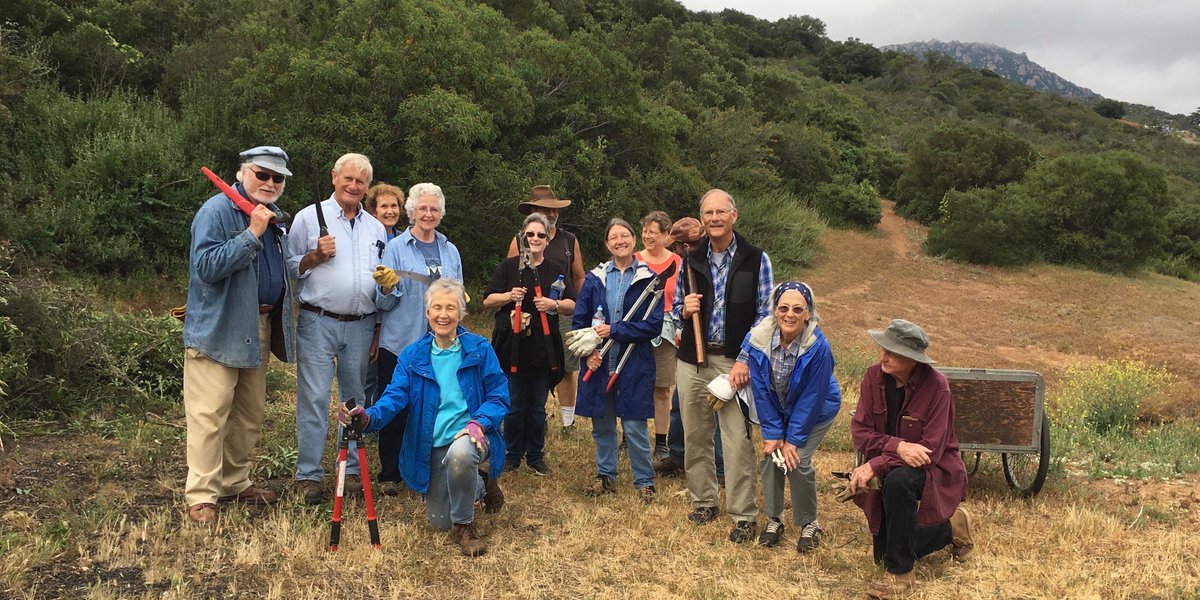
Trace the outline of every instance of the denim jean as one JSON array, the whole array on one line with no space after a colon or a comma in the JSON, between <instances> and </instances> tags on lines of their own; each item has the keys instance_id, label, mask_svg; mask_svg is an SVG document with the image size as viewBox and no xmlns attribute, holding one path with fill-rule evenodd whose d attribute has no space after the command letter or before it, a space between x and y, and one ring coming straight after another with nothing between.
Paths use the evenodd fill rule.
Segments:
<instances>
[{"instance_id":1,"label":"denim jean","mask_svg":"<svg viewBox=\"0 0 1200 600\"><path fill-rule=\"evenodd\" d=\"M761 463L761 470L765 513L767 517L781 519L784 511L784 479L789 483L794 525L803 526L817 519L817 489L812 457L815 451L836 419L831 419L823 423L817 424L809 433L805 446L797 448L800 466L784 475L770 458L762 458Z\"/></svg>"},{"instance_id":2,"label":"denim jean","mask_svg":"<svg viewBox=\"0 0 1200 600\"><path fill-rule=\"evenodd\" d=\"M615 480L617 476L618 456L618 443L616 425L615 401L618 392L614 389L606 394L603 417L592 418L592 435L596 448L596 461L598 474ZM650 443L646 420L621 419L622 425L629 451L630 466L634 476L634 486L638 489L655 484L655 474L652 465Z\"/></svg>"},{"instance_id":3,"label":"denim jean","mask_svg":"<svg viewBox=\"0 0 1200 600\"><path fill-rule=\"evenodd\" d=\"M902 574L910 572L917 559L943 548L952 542L951 528L948 521L934 526L922 526L917 524L916 514L926 481L926 470L907 467L902 467L890 470L881 483L884 512L879 534L872 537L875 563L883 562L887 572Z\"/></svg>"},{"instance_id":4,"label":"denim jean","mask_svg":"<svg viewBox=\"0 0 1200 600\"><path fill-rule=\"evenodd\" d=\"M328 430L331 390L335 373L338 381L338 402L353 398L360 406L365 405L363 387L369 362L369 347L373 334L375 319L366 318L351 322L343 322L302 309L299 313L297 328L297 396L296 419L298 456L295 479L321 481L324 474L322 459ZM346 473L358 474L360 469L355 448L351 445ZM341 430L339 426L336 434L340 440Z\"/></svg>"},{"instance_id":5,"label":"denim jean","mask_svg":"<svg viewBox=\"0 0 1200 600\"><path fill-rule=\"evenodd\" d=\"M480 464L486 464L488 451L479 452L469 436L462 436L447 446L432 448L429 487L425 497L428 518L431 527L440 530L450 529L451 525L473 523L475 516L474 503L483 497L485 489L484 481L479 471Z\"/></svg>"},{"instance_id":6,"label":"denim jean","mask_svg":"<svg viewBox=\"0 0 1200 600\"><path fill-rule=\"evenodd\" d=\"M546 412L545 407L549 390L549 378L547 374L531 377L526 377L514 374L507 374L509 385L511 408L503 423L503 431L507 447L505 462L519 464L523 458L527 463L544 460L544 449L546 425Z\"/></svg>"},{"instance_id":7,"label":"denim jean","mask_svg":"<svg viewBox=\"0 0 1200 600\"><path fill-rule=\"evenodd\" d=\"M678 388L676 387L672 395L668 436L669 457L678 465L684 465L684 436L682 422L680 415ZM724 463L718 416L717 421L717 427L714 433L714 448L716 472L720 478L724 477Z\"/></svg>"},{"instance_id":8,"label":"denim jean","mask_svg":"<svg viewBox=\"0 0 1200 600\"><path fill-rule=\"evenodd\" d=\"M405 409L398 412L394 418L378 432L379 473L377 478L379 482L389 481L396 482L402 481L399 467L402 442L409 411ZM398 358L395 354L383 348L379 348L375 370L377 374L377 391L374 401L378 399L390 384L397 364Z\"/></svg>"}]
</instances>

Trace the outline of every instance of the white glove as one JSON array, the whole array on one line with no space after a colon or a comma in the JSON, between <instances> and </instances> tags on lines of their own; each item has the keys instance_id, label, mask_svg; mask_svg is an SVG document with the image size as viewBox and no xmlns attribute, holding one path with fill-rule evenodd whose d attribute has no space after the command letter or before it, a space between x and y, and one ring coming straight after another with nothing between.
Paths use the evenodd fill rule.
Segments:
<instances>
[{"instance_id":1,"label":"white glove","mask_svg":"<svg viewBox=\"0 0 1200 600\"><path fill-rule=\"evenodd\" d=\"M781 470L785 475L789 471L781 449L776 449L772 454L772 460L775 466Z\"/></svg>"},{"instance_id":2,"label":"white glove","mask_svg":"<svg viewBox=\"0 0 1200 600\"><path fill-rule=\"evenodd\" d=\"M581 357L591 354L601 343L602 339L596 332L594 328L584 328L586 329L573 330L566 333L564 337L566 349L576 356Z\"/></svg>"}]
</instances>

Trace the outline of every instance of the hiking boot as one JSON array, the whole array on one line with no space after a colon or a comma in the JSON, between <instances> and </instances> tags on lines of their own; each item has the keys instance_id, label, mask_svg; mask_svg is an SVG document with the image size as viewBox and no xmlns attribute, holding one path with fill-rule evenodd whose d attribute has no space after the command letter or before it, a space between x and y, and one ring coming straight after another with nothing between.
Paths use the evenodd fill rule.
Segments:
<instances>
[{"instance_id":1,"label":"hiking boot","mask_svg":"<svg viewBox=\"0 0 1200 600\"><path fill-rule=\"evenodd\" d=\"M773 518L768 518L765 528L759 536L757 544L768 547L776 547L780 541L785 530L785 526L781 519Z\"/></svg>"},{"instance_id":2,"label":"hiking boot","mask_svg":"<svg viewBox=\"0 0 1200 600\"><path fill-rule=\"evenodd\" d=\"M520 460L506 460L502 471L506 473L511 472L515 472L519 468L520 464Z\"/></svg>"},{"instance_id":3,"label":"hiking boot","mask_svg":"<svg viewBox=\"0 0 1200 600\"><path fill-rule=\"evenodd\" d=\"M401 490L399 482L391 481L384 481L380 483L380 492L384 495L391 496L395 496L399 495Z\"/></svg>"},{"instance_id":4,"label":"hiking boot","mask_svg":"<svg viewBox=\"0 0 1200 600\"><path fill-rule=\"evenodd\" d=\"M696 525L703 525L716 519L718 515L718 507L697 507L688 515L687 519L692 523Z\"/></svg>"},{"instance_id":5,"label":"hiking boot","mask_svg":"<svg viewBox=\"0 0 1200 600\"><path fill-rule=\"evenodd\" d=\"M305 504L310 505L315 505L320 504L323 500L323 494L320 481L312 480L300 480L296 482L294 489L295 494L299 495Z\"/></svg>"},{"instance_id":6,"label":"hiking boot","mask_svg":"<svg viewBox=\"0 0 1200 600\"><path fill-rule=\"evenodd\" d=\"M236 495L220 497L218 502L236 502L257 505L270 505L275 503L278 498L277 494L267 489L252 485Z\"/></svg>"},{"instance_id":7,"label":"hiking boot","mask_svg":"<svg viewBox=\"0 0 1200 600\"><path fill-rule=\"evenodd\" d=\"M655 457L652 465L655 472L661 476L675 476L679 474L683 471L683 466L674 460L668 453L667 456L660 458Z\"/></svg>"},{"instance_id":8,"label":"hiking boot","mask_svg":"<svg viewBox=\"0 0 1200 600\"><path fill-rule=\"evenodd\" d=\"M800 538L797 543L797 552L802 553L807 553L813 551L818 547L823 536L823 531L816 520L814 520L803 527Z\"/></svg>"},{"instance_id":9,"label":"hiking boot","mask_svg":"<svg viewBox=\"0 0 1200 600\"><path fill-rule=\"evenodd\" d=\"M571 425L562 425L560 432L561 437L566 438L573 438L575 430L573 422Z\"/></svg>"},{"instance_id":10,"label":"hiking boot","mask_svg":"<svg viewBox=\"0 0 1200 600\"><path fill-rule=\"evenodd\" d=\"M869 584L867 593L870 597L882 600L888 600L908 597L913 591L916 585L915 574L911 571L904 574L894 574L886 571L883 576Z\"/></svg>"},{"instance_id":11,"label":"hiking boot","mask_svg":"<svg viewBox=\"0 0 1200 600\"><path fill-rule=\"evenodd\" d=\"M972 519L970 513L963 508L959 506L949 520L952 533L952 540L951 555L953 559L961 562L966 561L973 551L974 546L971 531Z\"/></svg>"},{"instance_id":12,"label":"hiking boot","mask_svg":"<svg viewBox=\"0 0 1200 600\"><path fill-rule=\"evenodd\" d=\"M498 513L505 504L505 497L503 492L498 483L498 479L489 477L487 474L481 473L483 475L485 484L485 493L483 498L484 512L490 514Z\"/></svg>"},{"instance_id":13,"label":"hiking boot","mask_svg":"<svg viewBox=\"0 0 1200 600\"><path fill-rule=\"evenodd\" d=\"M191 521L203 525L213 525L217 519L218 514L216 505L211 503L200 503L190 507L188 511L188 516Z\"/></svg>"},{"instance_id":14,"label":"hiking boot","mask_svg":"<svg viewBox=\"0 0 1200 600\"><path fill-rule=\"evenodd\" d=\"M592 485L585 489L585 494L592 497L597 497L608 494L615 494L616 490L614 480L608 476L598 475L593 482Z\"/></svg>"},{"instance_id":15,"label":"hiking boot","mask_svg":"<svg viewBox=\"0 0 1200 600\"><path fill-rule=\"evenodd\" d=\"M642 501L647 504L653 503L656 493L656 489L654 485L649 485L638 489L638 494Z\"/></svg>"},{"instance_id":16,"label":"hiking boot","mask_svg":"<svg viewBox=\"0 0 1200 600\"><path fill-rule=\"evenodd\" d=\"M363 487L360 476L357 474L346 474L343 486L343 497L348 497L352 496L357 497L361 496L363 492Z\"/></svg>"},{"instance_id":17,"label":"hiking boot","mask_svg":"<svg viewBox=\"0 0 1200 600\"><path fill-rule=\"evenodd\" d=\"M542 476L548 476L552 472L543 459L538 459L536 460L527 461L528 468L532 470L535 475Z\"/></svg>"},{"instance_id":18,"label":"hiking boot","mask_svg":"<svg viewBox=\"0 0 1200 600\"><path fill-rule=\"evenodd\" d=\"M669 457L669 448L666 446L656 446L652 452L652 461L656 462L664 460Z\"/></svg>"},{"instance_id":19,"label":"hiking boot","mask_svg":"<svg viewBox=\"0 0 1200 600\"><path fill-rule=\"evenodd\" d=\"M487 545L478 534L473 523L461 524L454 523L452 526L450 533L451 538L458 544L463 555L470 557L476 557L485 554L487 550Z\"/></svg>"},{"instance_id":20,"label":"hiking boot","mask_svg":"<svg viewBox=\"0 0 1200 600\"><path fill-rule=\"evenodd\" d=\"M754 539L756 531L756 522L745 520L740 521L736 521L729 535L729 541L740 544L748 542Z\"/></svg>"}]
</instances>

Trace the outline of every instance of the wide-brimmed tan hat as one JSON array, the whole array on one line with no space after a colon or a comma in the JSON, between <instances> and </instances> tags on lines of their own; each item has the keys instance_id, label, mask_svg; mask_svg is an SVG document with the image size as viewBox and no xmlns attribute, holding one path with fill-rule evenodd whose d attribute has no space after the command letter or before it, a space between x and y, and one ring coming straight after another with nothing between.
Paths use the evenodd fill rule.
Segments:
<instances>
[{"instance_id":1,"label":"wide-brimmed tan hat","mask_svg":"<svg viewBox=\"0 0 1200 600\"><path fill-rule=\"evenodd\" d=\"M936 362L925 353L928 346L928 337L921 327L908 321L900 319L893 319L885 330L872 329L867 332L877 344L886 350L925 364L935 364Z\"/></svg>"},{"instance_id":2,"label":"wide-brimmed tan hat","mask_svg":"<svg viewBox=\"0 0 1200 600\"><path fill-rule=\"evenodd\" d=\"M537 185L532 188L529 199L520 203L517 208L521 214L527 215L531 213L533 207L539 207L559 209L565 208L571 204L571 199L559 199L553 190L550 185Z\"/></svg>"}]
</instances>

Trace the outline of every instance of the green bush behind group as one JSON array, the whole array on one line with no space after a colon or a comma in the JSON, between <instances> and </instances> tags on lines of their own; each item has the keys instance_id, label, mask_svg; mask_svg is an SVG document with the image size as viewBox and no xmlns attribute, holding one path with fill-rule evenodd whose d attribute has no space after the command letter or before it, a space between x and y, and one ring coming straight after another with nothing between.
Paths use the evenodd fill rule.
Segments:
<instances>
[{"instance_id":1,"label":"green bush behind group","mask_svg":"<svg viewBox=\"0 0 1200 600\"><path fill-rule=\"evenodd\" d=\"M285 147L292 176L280 204L291 213L330 193L329 170L337 156L353 150L370 156L377 180L404 186L431 180L447 191L447 214L441 229L458 245L474 286L488 278L519 221L515 206L533 184L547 183L574 202L560 222L581 237L587 259L602 257L601 227L614 214L633 220L653 209L691 215L704 189L732 189L743 213L739 226L770 250L781 272L796 272L816 256L822 226L872 228L881 220L880 196L893 198L898 212L930 226L926 250L960 260L1001 265L1052 262L1126 274L1148 269L1193 280L1200 278L1200 147L1181 143L1167 127L1132 128L1102 116L1085 102L1039 93L933 54L921 58L880 51L855 39L830 41L820 20L804 15L769 22L736 11L690 12L672 0L320 0L301 4L276 0L240 4L207 0L14 0L0 26L0 302L0 418L65 415L100 405L119 410L178 397L178 326L153 314L114 314L95 293L117 280L165 287L183 295L191 215L215 190L198 171L203 164L232 180L238 151L262 143Z\"/></svg>"}]
</instances>

